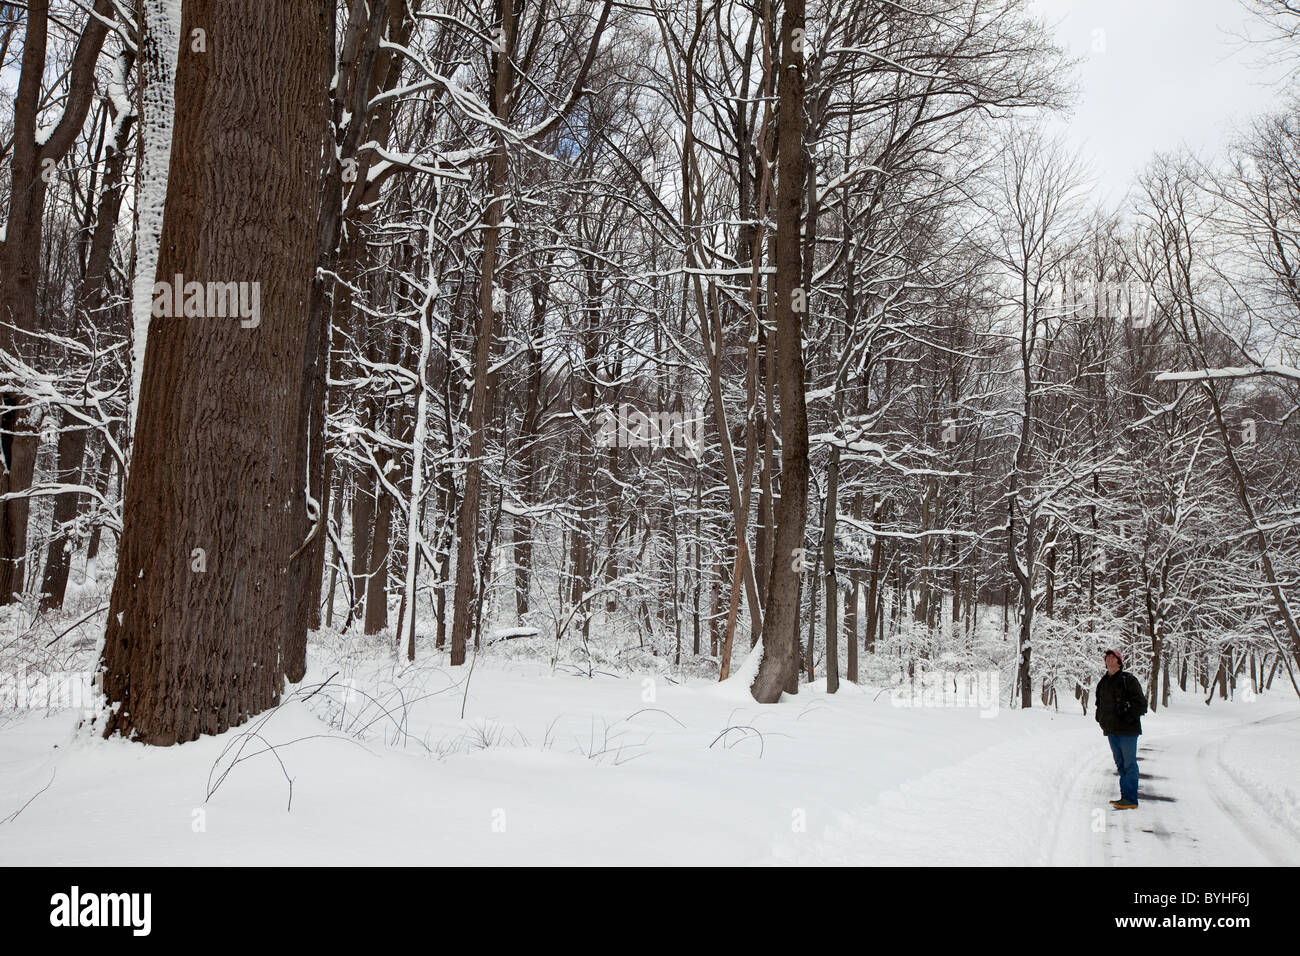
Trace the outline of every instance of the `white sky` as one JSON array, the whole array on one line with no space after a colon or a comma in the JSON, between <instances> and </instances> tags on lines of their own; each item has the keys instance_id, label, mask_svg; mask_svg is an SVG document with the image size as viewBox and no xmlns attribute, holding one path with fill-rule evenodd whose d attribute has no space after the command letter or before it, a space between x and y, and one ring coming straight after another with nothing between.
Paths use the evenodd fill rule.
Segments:
<instances>
[{"instance_id":1,"label":"white sky","mask_svg":"<svg viewBox=\"0 0 1300 956\"><path fill-rule=\"evenodd\" d=\"M1084 58L1075 77L1080 94L1073 116L1051 126L1063 132L1067 142L1079 150L1096 178L1098 201L1111 208L1122 200L1134 177L1157 151L1173 151L1184 145L1208 158L1219 151L1252 117L1277 105L1283 69L1262 65L1264 50L1239 40L1240 34L1262 35L1257 21L1239 0L1030 0L1031 8L1056 30L1058 40L1072 56Z\"/></svg>"}]
</instances>

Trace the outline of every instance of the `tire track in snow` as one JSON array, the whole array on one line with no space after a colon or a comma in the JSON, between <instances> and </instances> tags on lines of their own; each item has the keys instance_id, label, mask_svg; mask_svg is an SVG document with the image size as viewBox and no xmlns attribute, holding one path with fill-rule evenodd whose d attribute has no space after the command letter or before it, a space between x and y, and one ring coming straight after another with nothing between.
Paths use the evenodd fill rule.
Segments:
<instances>
[{"instance_id":1,"label":"tire track in snow","mask_svg":"<svg viewBox=\"0 0 1300 956\"><path fill-rule=\"evenodd\" d=\"M879 794L876 800L837 814L834 824L800 836L773 835L773 862L812 865L938 865L942 866L1039 865L1050 862L1060 824L1063 797L1077 787L1090 730L1034 729Z\"/></svg>"},{"instance_id":2,"label":"tire track in snow","mask_svg":"<svg viewBox=\"0 0 1300 956\"><path fill-rule=\"evenodd\" d=\"M1300 843L1244 788L1237 784L1221 762L1221 751L1233 735L1250 732L1250 727L1298 719L1295 715L1283 714L1210 728L1193 728L1150 736L1149 744L1140 744L1139 810L1109 812L1102 840L1109 854L1108 865L1095 853L1086 854L1086 865L1152 866L1156 865L1294 865L1300 861ZM1100 799L1108 784L1116 781L1107 762L1097 757L1098 776L1087 791L1087 802Z\"/></svg>"},{"instance_id":3,"label":"tire track in snow","mask_svg":"<svg viewBox=\"0 0 1300 956\"><path fill-rule=\"evenodd\" d=\"M1276 818L1250 789L1239 784L1223 761L1222 750L1233 734L1241 732L1239 728L1207 742L1198 749L1197 754L1210 795L1221 812L1234 823L1237 829L1248 842L1273 865L1294 866L1300 863L1300 839L1284 822ZM1277 723L1300 719L1295 716L1280 715L1251 722L1246 726ZM1242 809L1252 810L1243 814Z\"/></svg>"},{"instance_id":4,"label":"tire track in snow","mask_svg":"<svg viewBox=\"0 0 1300 956\"><path fill-rule=\"evenodd\" d=\"M1300 864L1300 841L1253 799L1221 764L1220 751L1234 733L1248 733L1251 726L1300 719L1300 715L1282 714L1258 719L1144 735L1140 748L1139 810L1117 811L1109 805L1120 792L1106 740L1095 728L1030 732L880 794L876 800L836 815L836 823L800 837L773 835L773 862L809 864L940 865L1198 866Z\"/></svg>"}]
</instances>

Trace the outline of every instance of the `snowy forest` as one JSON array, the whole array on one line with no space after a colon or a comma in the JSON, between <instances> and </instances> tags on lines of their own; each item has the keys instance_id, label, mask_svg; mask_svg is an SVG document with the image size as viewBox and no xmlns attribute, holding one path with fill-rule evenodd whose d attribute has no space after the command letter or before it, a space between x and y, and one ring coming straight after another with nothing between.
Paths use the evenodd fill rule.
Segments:
<instances>
[{"instance_id":1,"label":"snowy forest","mask_svg":"<svg viewBox=\"0 0 1300 956\"><path fill-rule=\"evenodd\" d=\"M354 751L299 741L321 734L422 761L354 784L389 789L426 771L541 751L616 774L646 773L680 742L694 776L733 772L755 793L792 733L828 739L806 759L834 763L837 745L906 751L911 730L978 696L984 715L922 746L853 801L922 774L956 772L977 748L1063 727L1105 759L1092 715L1103 650L1117 647L1149 700L1148 736L1168 712L1203 728L1258 712L1285 772L1228 773L1290 841L1259 850L1269 862L1300 862L1300 775L1292 721L1300 714L1300 87L1300 11L1285 0L1226 0L1252 62L1285 77L1272 112L1238 113L1222 149L1153 151L1118 202L1101 200L1088 155L1066 135L1079 94L1079 57L1028 0L25 0L0 6L0 750L20 772L0 789L0 860L38 859L99 772L129 778L128 755L163 747L177 759L179 848L222 796L248 816L313 813L308 781ZM708 844L718 860L850 860L848 844L881 845L888 822L839 822L835 849ZM1058 840L1056 862L1146 862L1133 843L1086 851L1083 836ZM783 795L773 823L747 808L738 828L783 830L816 799ZM1065 746L1045 786L1068 790ZM37 756L26 729L57 721ZM483 833L504 804L484 797ZM556 779L554 803L586 777Z\"/></svg>"}]
</instances>

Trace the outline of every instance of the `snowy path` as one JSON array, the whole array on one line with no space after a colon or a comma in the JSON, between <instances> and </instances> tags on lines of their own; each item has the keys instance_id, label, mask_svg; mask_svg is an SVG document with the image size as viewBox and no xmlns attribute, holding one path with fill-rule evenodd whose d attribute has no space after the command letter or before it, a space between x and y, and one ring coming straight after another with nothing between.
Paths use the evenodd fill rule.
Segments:
<instances>
[{"instance_id":1,"label":"snowy path","mask_svg":"<svg viewBox=\"0 0 1300 956\"><path fill-rule=\"evenodd\" d=\"M208 799L211 776L251 727L176 748L149 748L77 735L77 712L31 713L0 727L0 864L468 864L501 863L665 864L1036 865L1300 865L1300 705L1284 695L1208 707L1189 694L1144 720L1139 811L1115 811L1106 803L1119 792L1105 738L1082 712L895 707L882 689L846 685L832 698L815 686L773 708L754 705L745 685L660 684L647 702L647 679L553 675L520 667L479 669L466 699L456 673L433 666L394 678L358 672L368 693L411 700L401 744L386 724L364 741L331 731L319 712L295 703L258 722L258 740L277 748L274 757L258 745Z\"/></svg>"},{"instance_id":2,"label":"snowy path","mask_svg":"<svg viewBox=\"0 0 1300 956\"><path fill-rule=\"evenodd\" d=\"M1101 745L1080 765L1080 787L1071 796L1053 859L1058 864L1109 866L1190 865L1295 865L1300 862L1300 838L1285 819L1278 819L1250 789L1239 784L1224 763L1224 755L1244 739L1265 730L1280 730L1294 738L1300 730L1300 715L1282 713L1210 728L1199 725L1144 734L1139 747L1139 810L1114 812L1107 803L1118 796L1118 782L1108 750Z\"/></svg>"},{"instance_id":3,"label":"snowy path","mask_svg":"<svg viewBox=\"0 0 1300 956\"><path fill-rule=\"evenodd\" d=\"M811 844L780 841L775 855L779 861L804 864L1148 866L1299 865L1300 857L1300 787L1296 743L1300 733L1300 714L1270 706L1243 720L1244 707L1199 709L1189 697L1178 708L1148 719L1140 747L1140 809L1117 812L1108 803L1120 794L1108 745L1091 720L1065 720L1044 713L1019 717L1042 722L1037 730L972 754L844 813Z\"/></svg>"}]
</instances>

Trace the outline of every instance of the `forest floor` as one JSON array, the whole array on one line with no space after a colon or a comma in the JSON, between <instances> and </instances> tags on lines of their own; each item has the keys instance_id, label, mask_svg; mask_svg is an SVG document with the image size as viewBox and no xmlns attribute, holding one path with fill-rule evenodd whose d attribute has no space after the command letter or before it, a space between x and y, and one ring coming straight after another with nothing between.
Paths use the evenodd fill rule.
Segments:
<instances>
[{"instance_id":1,"label":"forest floor","mask_svg":"<svg viewBox=\"0 0 1300 956\"><path fill-rule=\"evenodd\" d=\"M1106 803L1119 792L1106 740L1073 698L1056 709L1009 710L1006 705L932 706L889 689L843 683L835 696L815 682L776 706L757 706L746 694L744 665L731 682L555 672L544 660L490 659L452 670L436 657L411 667L314 645L311 672L279 707L219 736L165 749L101 740L78 729L80 710L11 711L0 724L0 864L676 864L1093 865L1300 864L1300 702L1281 679L1268 696L1228 702L1179 693L1170 707L1142 719L1140 809L1114 812Z\"/></svg>"}]
</instances>

